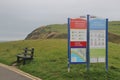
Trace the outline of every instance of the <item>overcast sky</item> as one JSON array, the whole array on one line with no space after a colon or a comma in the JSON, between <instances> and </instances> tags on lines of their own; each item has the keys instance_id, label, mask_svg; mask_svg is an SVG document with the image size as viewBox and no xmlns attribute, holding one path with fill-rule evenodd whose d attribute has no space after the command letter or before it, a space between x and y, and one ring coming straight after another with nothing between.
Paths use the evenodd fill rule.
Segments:
<instances>
[{"instance_id":1,"label":"overcast sky","mask_svg":"<svg viewBox=\"0 0 120 80\"><path fill-rule=\"evenodd\" d=\"M50 24L56 24L67 23L67 18L69 17L74 18L78 17L82 15L86 15L88 14L93 15L104 18L109 18L109 20L120 20L120 0L0 0L0 40L20 40L25 38L30 32L39 27L42 26Z\"/></svg>"}]
</instances>

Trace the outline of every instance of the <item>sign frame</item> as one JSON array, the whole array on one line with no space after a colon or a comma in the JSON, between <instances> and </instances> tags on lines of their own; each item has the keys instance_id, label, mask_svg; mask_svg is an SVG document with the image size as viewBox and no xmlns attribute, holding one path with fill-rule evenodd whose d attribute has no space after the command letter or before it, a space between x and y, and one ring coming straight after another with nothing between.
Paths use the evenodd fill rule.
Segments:
<instances>
[{"instance_id":1,"label":"sign frame","mask_svg":"<svg viewBox=\"0 0 120 80\"><path fill-rule=\"evenodd\" d=\"M105 31L104 35L105 35L104 39L105 37L105 49L104 47L105 51L105 55L104 53L105 57L104 55L105 61L104 60L106 71L108 71L108 19L106 18L107 19L99 18L94 18L97 19L104 20L105 22L104 21L105 26L104 24L105 28L104 30L102 26L101 28L100 26L100 29L95 29L98 30L103 30ZM89 19L89 24L88 29L89 27L89 33L88 34L90 38L90 21ZM89 51L90 51L90 46L89 47ZM89 55L90 55L90 52L89 53L88 51ZM88 57L90 58L90 56ZM90 20L90 17L89 18ZM89 40L90 42L90 39ZM89 63L90 63L90 62L89 61Z\"/></svg>"},{"instance_id":2,"label":"sign frame","mask_svg":"<svg viewBox=\"0 0 120 80\"><path fill-rule=\"evenodd\" d=\"M89 34L88 30L89 32L88 27L88 21L89 23L88 18L89 16L87 14L86 21L86 47L83 47L87 49L86 50L86 61L84 62L71 62L71 48L82 48L82 47L71 47L70 44L70 18L68 18L68 72L70 72L70 64L87 64L87 71L89 68L89 59L88 55L89 57L88 50L89 50L88 47L89 49L88 45L89 47L88 41L89 43L88 32ZM86 19L80 18L81 19L85 20Z\"/></svg>"},{"instance_id":3,"label":"sign frame","mask_svg":"<svg viewBox=\"0 0 120 80\"><path fill-rule=\"evenodd\" d=\"M90 41L90 20L91 16L89 15L87 15L86 20L87 24L86 28L87 27L86 33L87 31L86 36L87 36L86 40L87 38L86 44L87 42L86 47L86 61L84 62L71 62L71 52L70 39L70 18L68 18L68 72L70 72L70 64L86 64L87 66L87 70L89 70L90 64L90 43L89 45ZM106 49L105 52L105 63L104 61L105 65L106 71L108 71L108 19L105 19L105 24L106 22L105 28L106 26L105 33L106 36L105 39L106 37L105 42L106 42L105 45L106 45L105 48ZM82 48L80 47L72 47L75 48ZM97 18L96 16L95 18ZM80 19L82 19L81 17Z\"/></svg>"},{"instance_id":4,"label":"sign frame","mask_svg":"<svg viewBox=\"0 0 120 80\"><path fill-rule=\"evenodd\" d=\"M70 64L84 64L84 63L87 63L87 44L84 44L84 42L83 43L85 46L81 47L81 46L79 46L77 47L77 46L74 46L74 41L73 42L72 41L70 41L71 39L70 39L70 18L68 18L68 58L69 60L68 60ZM83 62L73 62L71 61L71 48L75 49L74 48L86 48L86 61ZM87 35L87 20L86 20L86 35ZM86 43L87 43L87 36L86 36ZM84 20L85 19L79 18L79 19ZM79 42L79 41L76 41L76 42ZM73 45L72 47L71 45ZM77 18L78 19L78 18ZM82 43L82 42L81 42ZM86 46L86 47L85 47Z\"/></svg>"}]
</instances>

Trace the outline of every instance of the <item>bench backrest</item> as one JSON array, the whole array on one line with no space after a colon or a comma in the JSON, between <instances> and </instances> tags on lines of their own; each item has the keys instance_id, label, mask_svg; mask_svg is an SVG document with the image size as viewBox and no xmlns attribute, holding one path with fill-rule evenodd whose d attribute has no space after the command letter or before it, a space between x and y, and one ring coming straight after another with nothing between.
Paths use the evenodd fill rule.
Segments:
<instances>
[{"instance_id":1,"label":"bench backrest","mask_svg":"<svg viewBox=\"0 0 120 80\"><path fill-rule=\"evenodd\" d=\"M34 48L32 48L31 51L31 58L33 58L34 52Z\"/></svg>"},{"instance_id":2,"label":"bench backrest","mask_svg":"<svg viewBox=\"0 0 120 80\"><path fill-rule=\"evenodd\" d=\"M29 48L25 48L24 51L24 55L27 56L25 55L30 55L31 57L32 58L33 58L34 52L34 48L28 49Z\"/></svg>"}]
</instances>

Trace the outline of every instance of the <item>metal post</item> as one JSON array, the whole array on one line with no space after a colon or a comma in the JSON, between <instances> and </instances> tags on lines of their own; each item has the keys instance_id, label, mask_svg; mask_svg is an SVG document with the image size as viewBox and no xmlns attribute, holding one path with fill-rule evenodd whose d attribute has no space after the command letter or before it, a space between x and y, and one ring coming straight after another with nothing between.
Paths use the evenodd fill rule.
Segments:
<instances>
[{"instance_id":1,"label":"metal post","mask_svg":"<svg viewBox=\"0 0 120 80\"><path fill-rule=\"evenodd\" d=\"M106 19L106 71L108 71L108 19Z\"/></svg>"},{"instance_id":2,"label":"metal post","mask_svg":"<svg viewBox=\"0 0 120 80\"><path fill-rule=\"evenodd\" d=\"M70 72L70 18L68 18L68 72Z\"/></svg>"},{"instance_id":3,"label":"metal post","mask_svg":"<svg viewBox=\"0 0 120 80\"><path fill-rule=\"evenodd\" d=\"M68 72L70 72L70 63L68 61Z\"/></svg>"},{"instance_id":4,"label":"metal post","mask_svg":"<svg viewBox=\"0 0 120 80\"><path fill-rule=\"evenodd\" d=\"M90 63L89 56L90 58L89 53L89 15L87 15L87 53L86 51L87 55L86 53L87 57L87 69L89 72L89 65Z\"/></svg>"}]
</instances>

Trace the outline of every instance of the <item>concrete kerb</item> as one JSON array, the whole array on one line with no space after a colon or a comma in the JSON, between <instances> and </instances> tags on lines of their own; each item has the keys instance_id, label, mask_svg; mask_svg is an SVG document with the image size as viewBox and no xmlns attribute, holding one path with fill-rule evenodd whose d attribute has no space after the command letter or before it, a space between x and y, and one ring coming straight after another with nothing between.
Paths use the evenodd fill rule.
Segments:
<instances>
[{"instance_id":1,"label":"concrete kerb","mask_svg":"<svg viewBox=\"0 0 120 80\"><path fill-rule=\"evenodd\" d=\"M17 73L21 75L31 79L34 80L43 80L39 78L31 75L18 69L14 67L10 66L0 63L0 66L12 71Z\"/></svg>"}]
</instances>

